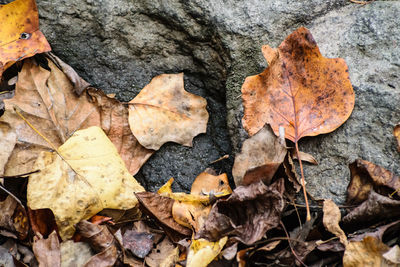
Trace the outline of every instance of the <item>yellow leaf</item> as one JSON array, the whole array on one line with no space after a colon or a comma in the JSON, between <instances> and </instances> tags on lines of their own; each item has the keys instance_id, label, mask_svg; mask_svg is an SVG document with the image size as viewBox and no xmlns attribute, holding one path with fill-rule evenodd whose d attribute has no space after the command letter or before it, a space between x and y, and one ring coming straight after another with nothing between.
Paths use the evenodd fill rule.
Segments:
<instances>
[{"instance_id":1,"label":"yellow leaf","mask_svg":"<svg viewBox=\"0 0 400 267\"><path fill-rule=\"evenodd\" d=\"M0 5L0 77L6 69L17 61L30 57L38 53L46 52L51 50L50 46L44 36L39 30L39 19L38 12L35 0L16 0L6 5Z\"/></svg>"},{"instance_id":2,"label":"yellow leaf","mask_svg":"<svg viewBox=\"0 0 400 267\"><path fill-rule=\"evenodd\" d=\"M211 242L205 239L200 239L196 240L192 239L192 243L187 257L187 263L186 267L205 267L215 259L221 251L228 239L228 237L222 237L219 241L215 242Z\"/></svg>"},{"instance_id":3,"label":"yellow leaf","mask_svg":"<svg viewBox=\"0 0 400 267\"><path fill-rule=\"evenodd\" d=\"M68 239L73 235L75 230L74 225L80 221L91 217L105 208L118 209L131 209L138 203L133 193L144 191L143 187L132 177L126 168L115 147L99 127L96 126L77 131L58 149L63 159L55 153L41 152L35 164L35 168L40 169L41 172L31 175L29 179L27 195L28 205L31 209L39 209L48 208L53 211L62 239Z\"/></svg>"}]
</instances>

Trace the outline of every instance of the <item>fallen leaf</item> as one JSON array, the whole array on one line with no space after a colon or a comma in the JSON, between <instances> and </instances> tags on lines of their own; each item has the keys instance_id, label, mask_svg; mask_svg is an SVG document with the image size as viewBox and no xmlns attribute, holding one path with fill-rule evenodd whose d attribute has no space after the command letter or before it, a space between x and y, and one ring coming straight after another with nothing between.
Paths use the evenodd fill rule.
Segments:
<instances>
[{"instance_id":1,"label":"fallen leaf","mask_svg":"<svg viewBox=\"0 0 400 267\"><path fill-rule=\"evenodd\" d=\"M378 239L382 241L384 237L389 236L398 236L400 232L400 220L398 220L388 224L377 227L363 229L357 234L353 234L349 235L349 239L352 241L361 241L367 236L371 236Z\"/></svg>"},{"instance_id":2,"label":"fallen leaf","mask_svg":"<svg viewBox=\"0 0 400 267\"><path fill-rule=\"evenodd\" d=\"M173 242L177 242L187 236L190 236L192 231L189 229L179 224L173 219L172 212L172 207L174 202L175 201L167 197L160 196L159 194L150 192L143 192L135 194L140 204L140 207L143 212L158 222L163 229Z\"/></svg>"},{"instance_id":3,"label":"fallen leaf","mask_svg":"<svg viewBox=\"0 0 400 267\"><path fill-rule=\"evenodd\" d=\"M296 171L296 168L293 161L291 156L289 152L287 155L287 156L284 161L283 164L285 171L285 173L288 178L288 179L292 185L295 192L295 193L299 192L301 188L300 179Z\"/></svg>"},{"instance_id":4,"label":"fallen leaf","mask_svg":"<svg viewBox=\"0 0 400 267\"><path fill-rule=\"evenodd\" d=\"M333 131L346 121L353 109L355 101L355 97L348 73L348 69L344 60L339 58L329 59L322 56L316 43L308 29L301 27L288 36L277 49L272 48L267 45L262 47L263 54L268 63L268 67L265 71L258 75L247 77L242 87L242 94L244 110L243 126L251 136L256 133L268 122L278 137L280 125L285 128L285 137L295 142L305 136L313 136Z\"/></svg>"},{"instance_id":5,"label":"fallen leaf","mask_svg":"<svg viewBox=\"0 0 400 267\"><path fill-rule=\"evenodd\" d=\"M188 253L186 267L205 267L215 259L222 250L228 239L228 237L224 237L219 240L215 242L211 242L205 239L193 239Z\"/></svg>"},{"instance_id":6,"label":"fallen leaf","mask_svg":"<svg viewBox=\"0 0 400 267\"><path fill-rule=\"evenodd\" d=\"M115 147L100 128L96 126L77 131L58 150L61 156L56 153L42 152L35 163L35 168L41 170L41 172L30 175L27 192L28 206L32 209L39 209L48 208L53 211L60 235L63 240L71 238L75 230L74 225L80 221L91 217L104 208L127 209L133 208L137 203L134 192L145 191L130 174L126 168Z\"/></svg>"},{"instance_id":7,"label":"fallen leaf","mask_svg":"<svg viewBox=\"0 0 400 267\"><path fill-rule=\"evenodd\" d=\"M61 257L60 246L57 234L55 231L50 234L48 238L46 239L35 237L33 245L33 249L35 256L38 261L40 266L60 266L61 262Z\"/></svg>"},{"instance_id":8,"label":"fallen leaf","mask_svg":"<svg viewBox=\"0 0 400 267\"><path fill-rule=\"evenodd\" d=\"M146 149L140 145L130 130L128 120L128 109L115 99L109 98L102 92L94 88L88 88L79 96L74 92L80 89L75 86L82 86L82 82L77 82L79 76L73 74L70 69L69 73L78 85L72 83L69 77L50 60L48 62L51 71L42 68L30 60L25 60L16 87L15 96L11 99L4 100L6 110L0 120L9 124L16 133L18 140L5 169L5 175L14 175L32 171L37 157L41 151L52 151L52 146L30 128L24 120L19 117L14 110L14 106L18 106L22 111L23 116L57 147L61 145L78 130L93 126L101 126L119 152L131 174L135 174L154 151ZM64 69L67 64L63 63Z\"/></svg>"},{"instance_id":9,"label":"fallen leaf","mask_svg":"<svg viewBox=\"0 0 400 267\"><path fill-rule=\"evenodd\" d=\"M28 214L31 227L36 236L37 235L41 234L40 235L46 238L49 235L54 231L57 231L57 227L54 216L53 212L49 209L41 209L33 210L28 207Z\"/></svg>"},{"instance_id":10,"label":"fallen leaf","mask_svg":"<svg viewBox=\"0 0 400 267\"><path fill-rule=\"evenodd\" d=\"M129 122L131 130L142 146L148 149L158 150L164 143L172 141L187 146L192 146L192 141L194 137L201 133L205 133L209 115L206 109L206 100L199 96L189 93L184 90L183 73L178 74L163 74L155 77L149 84L145 86L137 96L129 102Z\"/></svg>"},{"instance_id":11,"label":"fallen leaf","mask_svg":"<svg viewBox=\"0 0 400 267\"><path fill-rule=\"evenodd\" d=\"M114 237L111 233L106 226L93 224L87 221L82 221L75 225L80 235L81 235L86 239L91 247L97 254L91 257L85 266L113 266L117 260L118 256L117 242Z\"/></svg>"},{"instance_id":12,"label":"fallen leaf","mask_svg":"<svg viewBox=\"0 0 400 267\"><path fill-rule=\"evenodd\" d=\"M14 233L17 233L19 239L23 240L27 237L29 228L28 218L25 209L21 206L18 203L13 197L9 196L2 202L0 202L0 227L8 230Z\"/></svg>"},{"instance_id":13,"label":"fallen leaf","mask_svg":"<svg viewBox=\"0 0 400 267\"><path fill-rule=\"evenodd\" d=\"M145 259L145 262L148 266L153 267L167 267L174 266L174 264L178 261L179 255L179 248L174 246L168 238L164 238L163 241L158 244Z\"/></svg>"},{"instance_id":14,"label":"fallen leaf","mask_svg":"<svg viewBox=\"0 0 400 267\"><path fill-rule=\"evenodd\" d=\"M214 204L206 222L197 237L201 237L213 241L218 240L224 236L229 235L246 244L250 245L259 240L264 236L267 231L279 225L281 213L284 207L283 193L284 189L284 181L281 179L269 186L264 185L261 181L252 184L248 186L238 186L227 199L220 199Z\"/></svg>"},{"instance_id":15,"label":"fallen leaf","mask_svg":"<svg viewBox=\"0 0 400 267\"><path fill-rule=\"evenodd\" d=\"M383 258L391 263L391 264L399 266L400 264L400 248L397 244L391 248L385 253L383 254Z\"/></svg>"},{"instance_id":16,"label":"fallen leaf","mask_svg":"<svg viewBox=\"0 0 400 267\"><path fill-rule=\"evenodd\" d=\"M300 154L301 161L303 161L316 165L318 165L318 163L316 159L310 154L305 152L299 151L299 156ZM297 159L298 160L299 158L295 150L296 149L292 149L293 157L293 159Z\"/></svg>"},{"instance_id":17,"label":"fallen leaf","mask_svg":"<svg viewBox=\"0 0 400 267\"><path fill-rule=\"evenodd\" d=\"M376 238L370 236L366 236L362 241L349 242L346 248L343 258L343 266L345 267L374 266L382 266L383 260L382 255L389 250L389 247Z\"/></svg>"},{"instance_id":18,"label":"fallen leaf","mask_svg":"<svg viewBox=\"0 0 400 267\"><path fill-rule=\"evenodd\" d=\"M0 175L4 175L4 167L6 163L7 163L12 152L17 141L17 136L14 130L8 123L0 122L0 147L2 148L0 151Z\"/></svg>"},{"instance_id":19,"label":"fallen leaf","mask_svg":"<svg viewBox=\"0 0 400 267\"><path fill-rule=\"evenodd\" d=\"M81 242L75 242L71 240L66 240L68 241L65 241L60 244L61 258L61 266L85 266L85 265L90 258L94 255L90 247L87 243Z\"/></svg>"},{"instance_id":20,"label":"fallen leaf","mask_svg":"<svg viewBox=\"0 0 400 267\"><path fill-rule=\"evenodd\" d=\"M248 139L244 141L241 151L238 155L236 155L232 172L236 185L248 185L261 180L270 185L271 180L278 168L284 160L287 153L284 138L277 138L271 129L270 126L266 125L255 134Z\"/></svg>"},{"instance_id":21,"label":"fallen leaf","mask_svg":"<svg viewBox=\"0 0 400 267\"><path fill-rule=\"evenodd\" d=\"M398 126L397 124L394 128L393 133L397 141L398 146L397 148L400 153L400 123Z\"/></svg>"},{"instance_id":22,"label":"fallen leaf","mask_svg":"<svg viewBox=\"0 0 400 267\"><path fill-rule=\"evenodd\" d=\"M351 173L351 180L348 186L347 191L347 204L357 204L362 202L367 199L370 192L373 188L374 191L383 195L387 195L391 194L396 191L400 190L400 177L381 167L365 160L357 159L355 162L349 165ZM397 195L400 196L400 192L397 192Z\"/></svg>"},{"instance_id":23,"label":"fallen leaf","mask_svg":"<svg viewBox=\"0 0 400 267\"><path fill-rule=\"evenodd\" d=\"M212 206L200 201L192 200L190 201L175 201L172 208L172 214L175 221L184 226L193 229L196 233L201 229L208 216ZM227 195L233 193L229 185L227 174L214 175L215 172L208 169L197 176L192 185L191 189L190 196L200 196ZM169 182L167 186L170 186Z\"/></svg>"},{"instance_id":24,"label":"fallen leaf","mask_svg":"<svg viewBox=\"0 0 400 267\"><path fill-rule=\"evenodd\" d=\"M15 266L13 257L7 249L1 246L0 247L0 263L4 266Z\"/></svg>"},{"instance_id":25,"label":"fallen leaf","mask_svg":"<svg viewBox=\"0 0 400 267\"><path fill-rule=\"evenodd\" d=\"M153 247L153 235L150 233L144 232L140 232L129 230L127 230L123 235L123 244L124 248L128 250L134 255L140 258L144 259L149 252L150 252Z\"/></svg>"},{"instance_id":26,"label":"fallen leaf","mask_svg":"<svg viewBox=\"0 0 400 267\"><path fill-rule=\"evenodd\" d=\"M400 201L392 199L388 197L383 196L377 193L372 189L369 194L367 199L358 206L350 211L342 220L345 225L350 228L371 225L382 220L388 220L400 217Z\"/></svg>"},{"instance_id":27,"label":"fallen leaf","mask_svg":"<svg viewBox=\"0 0 400 267\"><path fill-rule=\"evenodd\" d=\"M326 199L323 203L323 223L326 229L340 239L340 242L345 246L346 246L348 242L345 234L344 231L340 228L339 223L341 219L341 214L339 209L337 205L331 200L330 199Z\"/></svg>"},{"instance_id":28,"label":"fallen leaf","mask_svg":"<svg viewBox=\"0 0 400 267\"><path fill-rule=\"evenodd\" d=\"M50 46L44 36L39 30L39 19L38 12L35 0L17 0L5 5L0 5L0 76L1 77L3 72L14 63L25 58L31 57L36 54L46 52L51 50Z\"/></svg>"}]
</instances>

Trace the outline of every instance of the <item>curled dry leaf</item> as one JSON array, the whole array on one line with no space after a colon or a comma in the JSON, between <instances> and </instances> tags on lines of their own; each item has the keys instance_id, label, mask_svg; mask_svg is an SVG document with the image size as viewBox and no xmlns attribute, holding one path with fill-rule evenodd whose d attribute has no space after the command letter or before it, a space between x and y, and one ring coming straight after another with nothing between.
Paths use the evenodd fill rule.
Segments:
<instances>
[{"instance_id":1,"label":"curled dry leaf","mask_svg":"<svg viewBox=\"0 0 400 267\"><path fill-rule=\"evenodd\" d=\"M183 73L178 74L163 74L156 77L147 85L141 91L134 99L129 102L129 121L130 127L134 135L145 148L157 150L165 143L171 141L188 146L192 146L192 139L200 133L205 133L209 115L206 109L206 100L199 96L189 93L184 90Z\"/></svg>"},{"instance_id":2,"label":"curled dry leaf","mask_svg":"<svg viewBox=\"0 0 400 267\"><path fill-rule=\"evenodd\" d=\"M211 211L198 236L211 240L218 240L224 236L229 235L246 244L250 245L259 240L264 236L267 231L279 225L280 217L282 211L284 207L284 201L282 195L284 191L284 181L281 179L269 186L265 186L263 182L254 183L248 186L238 186L227 199L220 199L214 204Z\"/></svg>"},{"instance_id":3,"label":"curled dry leaf","mask_svg":"<svg viewBox=\"0 0 400 267\"><path fill-rule=\"evenodd\" d=\"M228 239L228 237L224 237L219 240L215 242L211 242L205 239L193 239L188 253L186 267L205 267L215 259L222 250Z\"/></svg>"},{"instance_id":4,"label":"curled dry leaf","mask_svg":"<svg viewBox=\"0 0 400 267\"><path fill-rule=\"evenodd\" d=\"M337 237L339 237L341 243L345 246L347 245L347 238L343 230L340 228L339 223L341 219L341 215L340 211L338 207L332 200L328 199L323 201L323 223L326 229Z\"/></svg>"},{"instance_id":5,"label":"curled dry leaf","mask_svg":"<svg viewBox=\"0 0 400 267\"><path fill-rule=\"evenodd\" d=\"M54 230L46 239L35 237L33 245L33 251L37 260L38 260L40 266L60 266L61 262L61 258L60 245L57 234Z\"/></svg>"},{"instance_id":6,"label":"curled dry leaf","mask_svg":"<svg viewBox=\"0 0 400 267\"><path fill-rule=\"evenodd\" d=\"M174 266L174 264L178 261L179 255L179 248L174 246L171 241L167 238L164 238L163 241L158 244L145 259L146 264L151 267L167 267Z\"/></svg>"},{"instance_id":7,"label":"curled dry leaf","mask_svg":"<svg viewBox=\"0 0 400 267\"><path fill-rule=\"evenodd\" d=\"M272 48L266 45L262 47L262 52L268 63L268 67L265 71L258 75L247 77L242 87L242 94L244 109L243 126L251 136L257 133L266 123L270 124L277 137L280 125L285 128L285 137L294 142L305 136L312 136L333 131L346 121L353 109L355 101L355 97L348 73L348 69L344 60L339 58L329 59L322 56L316 43L308 29L302 27L296 30L285 39L278 48Z\"/></svg>"},{"instance_id":8,"label":"curled dry leaf","mask_svg":"<svg viewBox=\"0 0 400 267\"><path fill-rule=\"evenodd\" d=\"M362 241L358 241L350 242L347 246L343 258L343 266L346 267L372 266L382 266L383 260L382 255L389 250L389 247L376 238L375 237L367 236Z\"/></svg>"},{"instance_id":9,"label":"curled dry leaf","mask_svg":"<svg viewBox=\"0 0 400 267\"><path fill-rule=\"evenodd\" d=\"M132 177L126 168L115 147L100 128L95 126L82 130L77 131L57 150L60 154L48 152L41 152L34 166L42 171L30 176L27 192L28 206L32 209L39 209L48 208L52 210L62 239L70 238L74 232L74 225L80 221L91 217L104 208L127 209L135 207L137 203L134 192L144 191L143 187Z\"/></svg>"},{"instance_id":10,"label":"curled dry leaf","mask_svg":"<svg viewBox=\"0 0 400 267\"><path fill-rule=\"evenodd\" d=\"M149 216L156 220L164 230L173 242L177 242L182 239L186 237L191 235L191 230L179 224L173 219L172 212L172 208L174 200L170 198L161 196L159 194L150 192L142 192L135 194L140 204L141 210Z\"/></svg>"},{"instance_id":11,"label":"curled dry leaf","mask_svg":"<svg viewBox=\"0 0 400 267\"><path fill-rule=\"evenodd\" d=\"M345 225L350 228L364 226L371 225L382 220L388 220L400 217L400 201L392 199L388 197L383 196L377 193L373 190L371 190L366 200L358 206L349 212L342 220Z\"/></svg>"},{"instance_id":12,"label":"curled dry leaf","mask_svg":"<svg viewBox=\"0 0 400 267\"><path fill-rule=\"evenodd\" d=\"M184 226L193 229L196 233L200 230L208 216L211 209L211 205L205 204L199 201L175 201L172 208L172 212L174 220L180 224ZM194 196L215 195L224 195L232 193L232 191L229 185L228 178L226 174L222 174L218 176L210 173L206 169L206 171L197 176L194 182L193 182L190 195Z\"/></svg>"},{"instance_id":13,"label":"curled dry leaf","mask_svg":"<svg viewBox=\"0 0 400 267\"><path fill-rule=\"evenodd\" d=\"M301 161L303 161L316 165L318 165L318 163L316 159L310 154L305 152L299 151L299 156L300 154ZM299 157L296 152L295 149L292 149L293 157L293 159L299 159Z\"/></svg>"},{"instance_id":14,"label":"curled dry leaf","mask_svg":"<svg viewBox=\"0 0 400 267\"><path fill-rule=\"evenodd\" d=\"M76 226L79 234L87 240L91 247L97 254L92 257L88 261L85 266L113 266L117 260L118 254L117 242L112 234L106 226L93 224L87 221L80 221Z\"/></svg>"},{"instance_id":15,"label":"curled dry leaf","mask_svg":"<svg viewBox=\"0 0 400 267\"><path fill-rule=\"evenodd\" d=\"M397 124L394 128L393 133L397 141L398 148L397 146L397 148L400 153L400 123L398 126Z\"/></svg>"},{"instance_id":16,"label":"curled dry leaf","mask_svg":"<svg viewBox=\"0 0 400 267\"><path fill-rule=\"evenodd\" d=\"M383 258L389 262L390 264L398 266L400 265L400 248L397 244L391 248L385 253L383 254Z\"/></svg>"},{"instance_id":17,"label":"curled dry leaf","mask_svg":"<svg viewBox=\"0 0 400 267\"><path fill-rule=\"evenodd\" d=\"M29 227L28 218L25 210L12 196L8 196L4 201L0 202L0 227L8 230L14 233L17 233L18 238L22 240L26 238L28 234Z\"/></svg>"},{"instance_id":18,"label":"curled dry leaf","mask_svg":"<svg viewBox=\"0 0 400 267\"><path fill-rule=\"evenodd\" d=\"M365 160L357 159L355 162L349 165L351 173L351 180L347 189L347 204L355 204L360 203L367 199L371 190L373 190L383 195L389 195L396 191L398 196L400 196L400 177L381 167Z\"/></svg>"},{"instance_id":19,"label":"curled dry leaf","mask_svg":"<svg viewBox=\"0 0 400 267\"><path fill-rule=\"evenodd\" d=\"M51 71L46 70L35 64L33 60L25 60L17 82L15 96L11 99L4 100L6 110L0 121L8 123L17 134L18 140L5 169L5 175L14 175L28 172L33 170L33 165L40 151L51 151L52 147L28 126L14 111L14 106L18 106L22 111L23 116L53 143L57 147L63 144L75 131L92 126L101 126L112 142L116 146L131 174L135 174L154 151L146 149L140 145L131 132L129 126L127 108L115 99L109 98L102 92L90 87L79 96L74 92L80 89L75 87L84 82L78 83L79 76L70 69L68 76L51 61L47 61ZM69 76L74 76L75 85L70 81ZM64 69L67 64L63 63Z\"/></svg>"},{"instance_id":20,"label":"curled dry leaf","mask_svg":"<svg viewBox=\"0 0 400 267\"><path fill-rule=\"evenodd\" d=\"M269 125L266 125L254 135L244 141L241 152L236 156L232 172L236 185L248 185L254 182L263 181L267 184L270 184L272 178L278 168L284 160L287 153L284 138L277 138L274 134Z\"/></svg>"},{"instance_id":21,"label":"curled dry leaf","mask_svg":"<svg viewBox=\"0 0 400 267\"><path fill-rule=\"evenodd\" d=\"M50 46L43 34L39 30L39 19L38 12L35 0L17 0L5 5L0 5L0 78L5 70L17 61L30 57L38 53L46 52L51 50Z\"/></svg>"}]
</instances>

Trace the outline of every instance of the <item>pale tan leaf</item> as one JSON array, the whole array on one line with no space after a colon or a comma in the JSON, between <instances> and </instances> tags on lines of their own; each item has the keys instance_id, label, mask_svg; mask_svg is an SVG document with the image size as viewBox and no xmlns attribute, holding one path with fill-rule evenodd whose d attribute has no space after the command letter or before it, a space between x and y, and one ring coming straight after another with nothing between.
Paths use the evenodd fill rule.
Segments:
<instances>
[{"instance_id":1,"label":"pale tan leaf","mask_svg":"<svg viewBox=\"0 0 400 267\"><path fill-rule=\"evenodd\" d=\"M343 258L343 266L346 267L374 266L380 266L383 262L383 254L389 250L389 247L376 238L371 236L367 236L361 241L350 242L346 248Z\"/></svg>"},{"instance_id":2,"label":"pale tan leaf","mask_svg":"<svg viewBox=\"0 0 400 267\"><path fill-rule=\"evenodd\" d=\"M10 156L12 152L17 141L17 136L14 130L8 123L0 122L0 148L1 146L0 155L0 175L4 175L4 168L9 159Z\"/></svg>"},{"instance_id":3,"label":"pale tan leaf","mask_svg":"<svg viewBox=\"0 0 400 267\"><path fill-rule=\"evenodd\" d=\"M228 237L226 236L215 242L211 242L205 239L193 239L188 254L187 259L187 263L186 267L205 267L215 259L222 250L228 239Z\"/></svg>"},{"instance_id":4,"label":"pale tan leaf","mask_svg":"<svg viewBox=\"0 0 400 267\"><path fill-rule=\"evenodd\" d=\"M195 136L201 133L205 133L209 115L206 109L206 100L199 96L189 93L184 90L183 73L178 74L164 74L157 76L147 85L142 90L134 99L130 101L129 112L129 121L130 127L135 137L139 140L140 144L149 149L157 150L166 142L174 142L188 146L192 146L192 141Z\"/></svg>"},{"instance_id":5,"label":"pale tan leaf","mask_svg":"<svg viewBox=\"0 0 400 267\"><path fill-rule=\"evenodd\" d=\"M333 234L338 237L339 237L341 243L345 246L347 246L348 241L346 236L343 230L340 228L339 223L341 219L341 215L340 211L338 207L332 200L328 199L325 199L323 205L323 223L326 229Z\"/></svg>"}]
</instances>

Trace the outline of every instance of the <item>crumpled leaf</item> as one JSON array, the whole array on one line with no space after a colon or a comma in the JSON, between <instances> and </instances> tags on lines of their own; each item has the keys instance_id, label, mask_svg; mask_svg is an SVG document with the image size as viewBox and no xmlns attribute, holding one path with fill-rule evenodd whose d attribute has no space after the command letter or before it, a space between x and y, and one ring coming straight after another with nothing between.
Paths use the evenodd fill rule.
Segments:
<instances>
[{"instance_id":1,"label":"crumpled leaf","mask_svg":"<svg viewBox=\"0 0 400 267\"><path fill-rule=\"evenodd\" d=\"M376 192L386 196L396 191L398 196L400 196L400 177L381 167L365 160L357 159L355 162L349 165L351 173L351 180L347 189L347 204L355 204L360 203L368 198L369 193L372 189Z\"/></svg>"},{"instance_id":2,"label":"crumpled leaf","mask_svg":"<svg viewBox=\"0 0 400 267\"><path fill-rule=\"evenodd\" d=\"M371 225L382 220L387 220L400 217L400 201L383 196L377 193L373 190L371 190L368 196L368 199L352 210L342 219L343 223L348 227L352 228L352 226L358 227L362 226Z\"/></svg>"},{"instance_id":3,"label":"crumpled leaf","mask_svg":"<svg viewBox=\"0 0 400 267\"><path fill-rule=\"evenodd\" d=\"M17 0L5 5L0 5L0 78L5 70L13 64L18 61L36 54L46 52L51 50L50 46L43 34L39 30L39 19L38 12L35 0Z\"/></svg>"},{"instance_id":4,"label":"crumpled leaf","mask_svg":"<svg viewBox=\"0 0 400 267\"><path fill-rule=\"evenodd\" d=\"M57 234L54 230L46 239L35 237L33 245L33 251L37 260L38 260L40 266L60 266L61 262L61 258L60 245Z\"/></svg>"},{"instance_id":5,"label":"crumpled leaf","mask_svg":"<svg viewBox=\"0 0 400 267\"><path fill-rule=\"evenodd\" d=\"M123 244L124 248L128 250L137 257L142 258L146 257L146 255L150 252L153 247L153 236L151 233L134 231L130 230L127 230L123 235Z\"/></svg>"},{"instance_id":6,"label":"crumpled leaf","mask_svg":"<svg viewBox=\"0 0 400 267\"><path fill-rule=\"evenodd\" d=\"M83 130L79 130L58 149L63 159L57 153L41 152L34 166L42 172L30 175L27 192L28 206L32 209L50 208L53 212L58 226L60 236L64 240L72 236L75 230L73 225L80 221L89 218L105 208L131 209L138 203L133 192L145 191L143 187L132 177L126 168L115 147L99 127L94 126Z\"/></svg>"},{"instance_id":7,"label":"crumpled leaf","mask_svg":"<svg viewBox=\"0 0 400 267\"><path fill-rule=\"evenodd\" d=\"M163 241L158 244L157 247L152 250L150 254L146 256L145 261L148 266L153 267L167 267L174 266L174 265L177 261L179 257L179 248L174 246L168 238L164 238Z\"/></svg>"},{"instance_id":8,"label":"crumpled leaf","mask_svg":"<svg viewBox=\"0 0 400 267\"><path fill-rule=\"evenodd\" d=\"M175 221L172 216L172 207L174 202L171 198L160 196L159 194L150 192L142 192L135 194L140 204L140 207L143 212L152 218L159 223L164 230L168 236L173 242L177 242L187 236L190 236L192 231L186 227L182 226Z\"/></svg>"},{"instance_id":9,"label":"crumpled leaf","mask_svg":"<svg viewBox=\"0 0 400 267\"><path fill-rule=\"evenodd\" d=\"M17 233L18 237L22 240L26 238L28 234L29 227L28 218L25 209L19 205L17 201L13 197L8 196L4 201L0 202L0 227L8 230L14 233Z\"/></svg>"},{"instance_id":10,"label":"crumpled leaf","mask_svg":"<svg viewBox=\"0 0 400 267\"><path fill-rule=\"evenodd\" d=\"M81 221L76 226L79 233L81 235L86 239L91 247L97 254L91 257L84 266L113 266L117 260L118 254L117 242L112 234L106 226L93 224L87 221Z\"/></svg>"},{"instance_id":11,"label":"crumpled leaf","mask_svg":"<svg viewBox=\"0 0 400 267\"><path fill-rule=\"evenodd\" d=\"M326 199L323 203L323 223L326 229L333 234L338 237L339 237L341 243L345 246L347 245L347 238L343 230L340 228L339 223L341 219L341 214L339 209L337 205L331 200L330 199Z\"/></svg>"},{"instance_id":12,"label":"crumpled leaf","mask_svg":"<svg viewBox=\"0 0 400 267\"><path fill-rule=\"evenodd\" d=\"M65 241L60 244L61 260L61 266L76 266L76 267L80 266L84 266L87 261L94 255L90 247L87 243L81 242L75 242L72 240L69 240Z\"/></svg>"},{"instance_id":13,"label":"crumpled leaf","mask_svg":"<svg viewBox=\"0 0 400 267\"><path fill-rule=\"evenodd\" d=\"M333 131L346 121L353 109L355 101L355 97L348 73L348 69L344 60L339 58L329 59L322 56L316 43L308 29L301 27L287 37L278 48L272 48L267 45L262 47L262 52L268 63L268 67L265 71L258 75L247 77L242 87L242 96L244 109L243 126L250 135L257 133L266 123L270 124L277 137L280 125L285 128L285 137L294 142L305 136L313 136Z\"/></svg>"},{"instance_id":14,"label":"crumpled leaf","mask_svg":"<svg viewBox=\"0 0 400 267\"><path fill-rule=\"evenodd\" d=\"M0 175L4 175L4 167L6 163L7 163L17 141L17 136L14 130L8 123L0 122L0 147L2 148L0 151Z\"/></svg>"},{"instance_id":15,"label":"crumpled leaf","mask_svg":"<svg viewBox=\"0 0 400 267\"><path fill-rule=\"evenodd\" d=\"M350 242L347 246L343 258L343 266L346 267L372 266L382 266L383 260L382 255L389 250L389 247L376 238L370 236L366 236L362 241L358 241Z\"/></svg>"},{"instance_id":16,"label":"crumpled leaf","mask_svg":"<svg viewBox=\"0 0 400 267\"><path fill-rule=\"evenodd\" d=\"M397 148L400 153L400 123L398 126L397 124L394 128L393 133L397 141L398 146Z\"/></svg>"},{"instance_id":17,"label":"crumpled leaf","mask_svg":"<svg viewBox=\"0 0 400 267\"><path fill-rule=\"evenodd\" d=\"M214 204L206 222L197 237L201 237L213 241L229 234L238 240L248 245L250 245L262 238L268 230L276 227L279 223L281 213L284 207L284 201L282 195L284 191L284 179L280 179L268 187L261 182L255 183L248 186L238 186L227 199L220 199Z\"/></svg>"},{"instance_id":18,"label":"crumpled leaf","mask_svg":"<svg viewBox=\"0 0 400 267\"><path fill-rule=\"evenodd\" d=\"M33 210L28 207L28 210L29 218L32 230L35 234L36 235L40 235L46 238L49 235L54 231L57 231L57 224L56 224L53 212L49 209L41 209Z\"/></svg>"},{"instance_id":19,"label":"crumpled leaf","mask_svg":"<svg viewBox=\"0 0 400 267\"><path fill-rule=\"evenodd\" d=\"M109 98L102 92L93 88L88 88L80 96L76 94L78 78L77 74L73 75L71 69L69 76L74 76L75 86L69 79L52 61L48 61L51 72L36 65L34 61L30 59L25 61L17 82L15 96L11 99L4 100L6 110L0 121L8 123L17 134L18 141L5 168L5 175L14 175L31 171L38 155L41 151L52 151L52 147L28 126L14 111L14 106L18 106L28 121L32 124L57 147L63 144L75 131L92 126L101 126L120 153L131 174L135 174L154 151L148 150L141 146L131 132L129 126L127 108L115 99Z\"/></svg>"},{"instance_id":20,"label":"crumpled leaf","mask_svg":"<svg viewBox=\"0 0 400 267\"><path fill-rule=\"evenodd\" d=\"M172 214L175 221L184 226L193 229L196 233L200 230L208 216L212 206L200 201L192 200L190 201L175 201L172 208ZM192 185L191 189L190 196L209 196L212 198L215 194L216 196L231 194L232 191L229 185L227 174L223 174L216 176L214 170L208 169L205 171L198 175Z\"/></svg>"},{"instance_id":21,"label":"crumpled leaf","mask_svg":"<svg viewBox=\"0 0 400 267\"><path fill-rule=\"evenodd\" d=\"M158 150L164 143L172 141L187 146L192 146L192 139L200 133L205 133L209 115L206 109L206 100L199 96L189 93L184 90L183 77L183 73L178 74L164 74L154 77L149 84L145 86L137 96L129 102L129 122L131 130L142 146L148 149Z\"/></svg>"},{"instance_id":22,"label":"crumpled leaf","mask_svg":"<svg viewBox=\"0 0 400 267\"><path fill-rule=\"evenodd\" d=\"M316 159L310 154L302 151L299 151L299 156L300 154L301 161L310 163L316 165L318 165L318 163ZM299 158L295 149L292 149L293 157L293 159L297 159L298 160Z\"/></svg>"},{"instance_id":23,"label":"crumpled leaf","mask_svg":"<svg viewBox=\"0 0 400 267\"><path fill-rule=\"evenodd\" d=\"M248 139L244 141L241 152L237 155L236 155L232 172L236 185L248 185L254 182L258 182L260 180L264 181L266 184L270 184L272 178L278 168L284 160L287 153L287 150L285 145L284 136L277 138L271 129L270 126L266 125L254 135Z\"/></svg>"},{"instance_id":24,"label":"crumpled leaf","mask_svg":"<svg viewBox=\"0 0 400 267\"><path fill-rule=\"evenodd\" d=\"M186 267L205 267L215 259L222 250L228 239L226 236L215 242L211 242L205 239L192 239L192 241L189 252L188 251L187 262Z\"/></svg>"}]
</instances>

